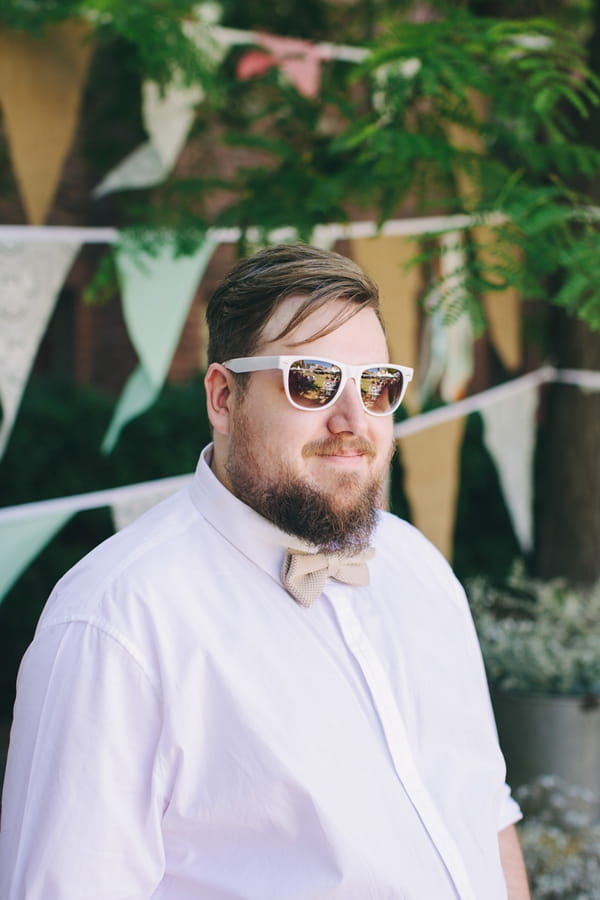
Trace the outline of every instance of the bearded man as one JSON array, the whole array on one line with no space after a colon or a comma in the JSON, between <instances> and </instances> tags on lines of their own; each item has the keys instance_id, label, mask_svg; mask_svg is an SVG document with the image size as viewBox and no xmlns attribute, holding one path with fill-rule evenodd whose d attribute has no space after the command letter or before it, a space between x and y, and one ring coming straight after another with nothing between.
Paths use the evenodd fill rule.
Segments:
<instances>
[{"instance_id":1,"label":"bearded man","mask_svg":"<svg viewBox=\"0 0 600 900\"><path fill-rule=\"evenodd\" d=\"M514 826L521 813L509 794L477 643L463 592L444 559L413 527L380 509L393 443L393 416L413 371L389 361L376 287L352 261L302 244L267 248L236 266L208 302L209 364L204 382L214 442L203 451L191 485L149 512L88 555L60 581L48 602L21 667L3 802L0 895L7 900L392 900L527 900L529 892Z\"/></svg>"}]
</instances>

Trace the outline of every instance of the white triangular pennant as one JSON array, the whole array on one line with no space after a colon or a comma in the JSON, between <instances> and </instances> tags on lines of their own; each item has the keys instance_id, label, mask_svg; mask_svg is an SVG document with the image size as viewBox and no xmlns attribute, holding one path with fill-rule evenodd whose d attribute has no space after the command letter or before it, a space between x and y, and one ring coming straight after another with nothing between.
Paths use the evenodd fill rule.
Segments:
<instances>
[{"instance_id":1,"label":"white triangular pennant","mask_svg":"<svg viewBox=\"0 0 600 900\"><path fill-rule=\"evenodd\" d=\"M460 315L453 311L453 307L459 309L464 297L464 285L466 264L463 233L459 231L444 233L440 238L440 267L441 281L438 291L430 292L427 304L431 310L425 324L422 340L422 358L426 361L419 379L421 400L424 405L439 388L441 398L446 402L453 402L464 396L474 368L474 337L470 318L464 310Z\"/></svg>"},{"instance_id":2,"label":"white triangular pennant","mask_svg":"<svg viewBox=\"0 0 600 900\"><path fill-rule=\"evenodd\" d=\"M473 374L474 360L474 343L472 326L468 316L465 311L457 320L445 325L447 354L447 363L441 380L440 391L442 399L446 402L452 402L465 397L467 386Z\"/></svg>"},{"instance_id":3,"label":"white triangular pennant","mask_svg":"<svg viewBox=\"0 0 600 900\"><path fill-rule=\"evenodd\" d=\"M473 333L471 323L467 314L464 310L460 315L444 323L446 346L446 363L440 386L441 397L446 402L451 402L461 398L465 395L467 385L472 375L474 363L473 346ZM441 288L444 297L443 310L446 314L452 306L460 303L464 296L466 260L464 245L464 232L454 231L442 235L440 239L441 251L441 272L444 279Z\"/></svg>"},{"instance_id":4,"label":"white triangular pennant","mask_svg":"<svg viewBox=\"0 0 600 900\"><path fill-rule=\"evenodd\" d=\"M149 483L148 490L143 493L139 492L113 504L111 509L114 526L117 531L125 527L151 508L177 491L180 487L173 485L159 488Z\"/></svg>"},{"instance_id":5,"label":"white triangular pennant","mask_svg":"<svg viewBox=\"0 0 600 900\"><path fill-rule=\"evenodd\" d=\"M118 190L147 188L157 185L166 178L177 161L193 122L196 108L206 95L201 84L185 84L180 73L176 73L171 83L163 89L154 81L145 81L142 86L142 120L149 140L135 149L103 178L93 191L93 196L97 198ZM214 24L216 12L208 3L194 9L194 18L185 23L184 32L202 51L205 58L215 66L221 62L227 50L227 45L219 41L211 31L210 25Z\"/></svg>"},{"instance_id":6,"label":"white triangular pennant","mask_svg":"<svg viewBox=\"0 0 600 900\"><path fill-rule=\"evenodd\" d=\"M16 244L0 243L0 394L2 402L3 416L0 432L0 457L3 452L15 421L22 394L40 341L44 333L55 304L58 293L79 249L79 243L58 244L20 243Z\"/></svg>"},{"instance_id":7,"label":"white triangular pennant","mask_svg":"<svg viewBox=\"0 0 600 900\"><path fill-rule=\"evenodd\" d=\"M434 309L425 316L422 330L420 354L420 363L417 370L417 381L421 406L426 405L429 399L434 396L440 385L445 370L447 359L447 345L443 314L438 308L440 300L439 295L435 292L430 292L429 303Z\"/></svg>"},{"instance_id":8,"label":"white triangular pennant","mask_svg":"<svg viewBox=\"0 0 600 900\"><path fill-rule=\"evenodd\" d=\"M533 387L499 401L481 411L484 424L484 441L496 465L505 500L514 529L522 549L526 552L532 549L533 541L533 460L536 430L536 416L538 401L538 387Z\"/></svg>"},{"instance_id":9,"label":"white triangular pennant","mask_svg":"<svg viewBox=\"0 0 600 900\"><path fill-rule=\"evenodd\" d=\"M161 96L159 87L152 81L143 84L143 122L150 139L134 150L111 171L105 177L93 191L93 196L97 198L115 191L152 187L165 179L174 165L184 144L195 114L195 106L203 99L204 93L200 86L185 87L169 86Z\"/></svg>"}]
</instances>

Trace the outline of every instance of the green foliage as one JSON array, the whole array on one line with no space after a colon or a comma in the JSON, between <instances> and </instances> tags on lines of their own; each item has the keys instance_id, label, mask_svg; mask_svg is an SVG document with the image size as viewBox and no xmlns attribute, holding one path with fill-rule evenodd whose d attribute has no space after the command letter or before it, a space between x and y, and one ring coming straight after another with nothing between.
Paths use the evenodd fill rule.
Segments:
<instances>
[{"instance_id":1,"label":"green foliage","mask_svg":"<svg viewBox=\"0 0 600 900\"><path fill-rule=\"evenodd\" d=\"M546 296L549 283L559 286L553 300L574 312L594 328L600 328L600 294L597 287L597 222L584 220L581 210L591 201L570 188L568 178L594 175L600 167L600 153L594 148L577 144L572 120L586 115L589 105L599 103L598 82L586 66L580 46L567 34L548 20L505 21L476 19L460 10L446 20L423 25L404 23L373 51L361 70L380 88L374 115L353 124L337 138L337 146L357 152L358 165L368 165L378 178L385 173L387 200L381 207L384 219L405 195L406 169L426 168L426 196L420 198L426 208L441 192L448 212L467 212L476 216L494 211L505 215L505 221L497 226L493 262L473 245L463 277L463 301L473 310L483 291L513 285L527 297ZM432 244L426 259L433 265L440 251ZM442 295L449 287L438 280L432 287ZM524 265L515 264L515 249L521 252Z\"/></svg>"},{"instance_id":2,"label":"green foliage","mask_svg":"<svg viewBox=\"0 0 600 900\"><path fill-rule=\"evenodd\" d=\"M37 36L42 36L46 27L71 18L83 18L89 23L96 39L101 42L116 39L125 40L136 54L140 74L163 84L175 76L183 75L184 81L198 80L204 82L210 79L213 66L207 56L186 33L185 22L196 18L194 10L202 6L193 0L144 0L140 2L125 0L30 0L26 4L19 0L3 0L0 16L0 24L13 29L25 31Z\"/></svg>"},{"instance_id":3,"label":"green foliage","mask_svg":"<svg viewBox=\"0 0 600 900\"><path fill-rule=\"evenodd\" d=\"M322 0L303 0L302 4L294 0L280 0L267 4L262 0L225 0L221 4L223 11L223 22L236 28L286 34L293 21L293 30L289 33L298 38L314 38L320 35L325 40L331 24L330 12Z\"/></svg>"},{"instance_id":4,"label":"green foliage","mask_svg":"<svg viewBox=\"0 0 600 900\"><path fill-rule=\"evenodd\" d=\"M557 180L549 186L531 187L519 183L505 199L504 207L507 217L507 225L499 229L500 243L516 245L524 253L526 264L506 273L508 282L516 284L525 298L546 298L549 284L553 286L552 302L567 308L594 329L600 329L600 293L598 289L600 273L600 236L597 226L597 214L583 206L583 200Z\"/></svg>"},{"instance_id":5,"label":"green foliage","mask_svg":"<svg viewBox=\"0 0 600 900\"><path fill-rule=\"evenodd\" d=\"M480 298L484 292L512 284L526 297L547 296L550 283L556 300L595 328L600 327L600 297L596 275L596 223L582 221L581 210L590 200L574 191L569 182L596 174L600 166L600 151L576 141L575 124L599 99L598 82L589 69L578 40L556 24L542 18L514 21L480 18L455 8L442 20L420 24L392 21L361 66L335 65L327 67L319 100L303 98L275 69L249 82L232 81L223 87L224 107L215 111L227 145L246 148L252 162L243 163L225 177L203 176L159 191L168 208L186 210L193 194L195 208L211 209L210 196L225 190L232 199L221 205L209 224L244 228L256 222L263 231L293 225L301 237L309 237L314 225L328 221L348 221L356 208L375 212L380 223L400 212L411 197L419 212L471 213L476 219L493 211L504 215L505 222L497 225L493 257L472 244L463 278L461 308L468 308L477 330L481 330ZM428 260L434 269L439 247L431 242ZM433 288L445 292L439 282Z\"/></svg>"},{"instance_id":6,"label":"green foliage","mask_svg":"<svg viewBox=\"0 0 600 900\"><path fill-rule=\"evenodd\" d=\"M78 17L87 5L78 0L30 0L26 4L21 0L4 0L0 14L0 23L14 30L21 30L38 35L42 34L45 27L72 17Z\"/></svg>"}]
</instances>

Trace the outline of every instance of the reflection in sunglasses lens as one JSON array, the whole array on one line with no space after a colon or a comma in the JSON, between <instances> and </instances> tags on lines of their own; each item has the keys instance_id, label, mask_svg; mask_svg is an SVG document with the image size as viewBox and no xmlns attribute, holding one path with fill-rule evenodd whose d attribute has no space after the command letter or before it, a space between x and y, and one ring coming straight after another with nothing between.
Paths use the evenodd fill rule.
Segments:
<instances>
[{"instance_id":1,"label":"reflection in sunglasses lens","mask_svg":"<svg viewBox=\"0 0 600 900\"><path fill-rule=\"evenodd\" d=\"M341 379L341 371L338 367L325 361L313 360L298 360L291 365L289 372L289 386L290 394L296 403L306 408L317 408L331 401L337 392Z\"/></svg>"},{"instance_id":2,"label":"reflection in sunglasses lens","mask_svg":"<svg viewBox=\"0 0 600 900\"><path fill-rule=\"evenodd\" d=\"M381 413L387 413L395 407L401 395L403 386L403 378L402 373L388 368L380 367L372 369L366 369L363 373L361 380L361 394L365 407L369 410Z\"/></svg>"}]
</instances>

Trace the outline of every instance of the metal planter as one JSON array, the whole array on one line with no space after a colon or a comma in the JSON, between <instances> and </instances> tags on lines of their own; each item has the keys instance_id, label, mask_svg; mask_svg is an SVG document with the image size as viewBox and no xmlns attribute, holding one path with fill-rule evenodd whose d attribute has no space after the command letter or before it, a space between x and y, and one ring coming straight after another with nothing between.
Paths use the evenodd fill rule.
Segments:
<instances>
[{"instance_id":1,"label":"metal planter","mask_svg":"<svg viewBox=\"0 0 600 900\"><path fill-rule=\"evenodd\" d=\"M531 783L541 775L556 775L567 783L590 790L600 799L600 704L597 697L566 696L538 694L526 694L492 691L492 698L501 745L506 759L509 782L513 788Z\"/></svg>"}]
</instances>

